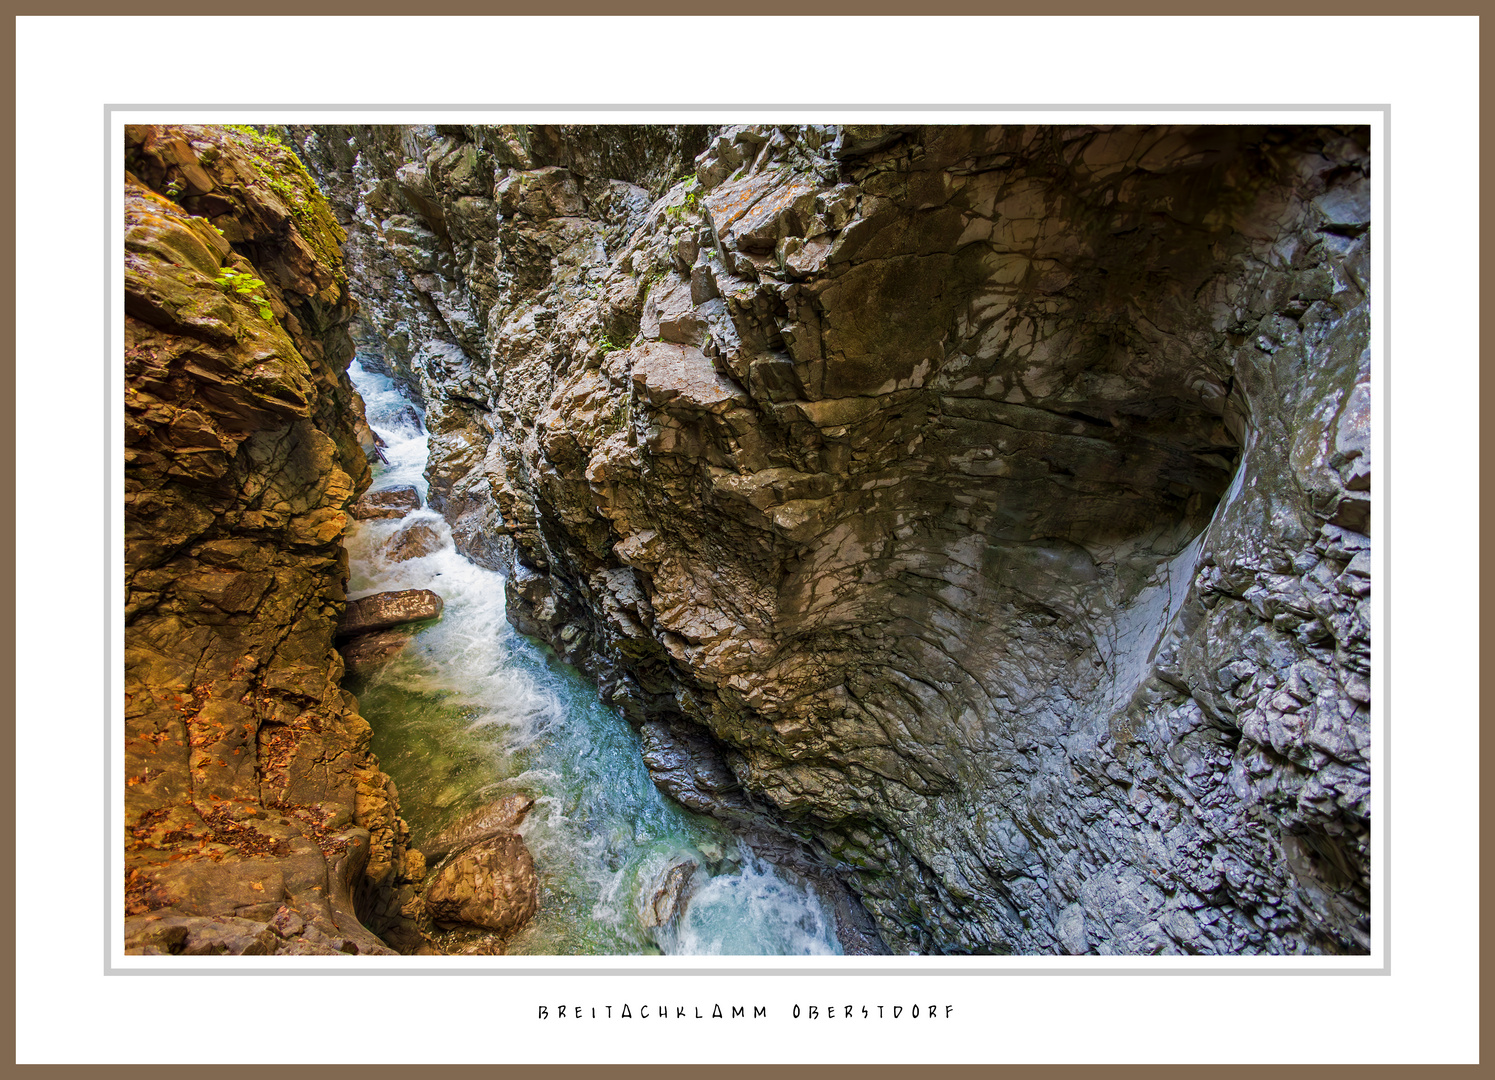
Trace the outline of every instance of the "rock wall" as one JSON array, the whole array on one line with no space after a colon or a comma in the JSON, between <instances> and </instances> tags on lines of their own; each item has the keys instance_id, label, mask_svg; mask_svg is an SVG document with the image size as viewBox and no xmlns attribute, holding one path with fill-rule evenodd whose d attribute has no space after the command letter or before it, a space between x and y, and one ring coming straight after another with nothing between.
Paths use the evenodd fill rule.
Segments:
<instances>
[{"instance_id":1,"label":"rock wall","mask_svg":"<svg viewBox=\"0 0 1495 1080\"><path fill-rule=\"evenodd\" d=\"M431 497L472 557L507 570L511 620L589 671L641 732L655 781L688 806L799 837L800 851L850 884L895 952L1363 952L1369 926L1369 163L1364 129L804 126L713 129L481 128L293 129L349 233L349 271L366 306L360 346L420 397L432 432Z\"/></svg>"},{"instance_id":2,"label":"rock wall","mask_svg":"<svg viewBox=\"0 0 1495 1080\"><path fill-rule=\"evenodd\" d=\"M370 729L339 684L344 669L332 639L344 602L346 505L369 484L369 435L345 369L354 352L346 328L355 310L339 256L341 230L294 153L265 137L220 128L143 126L126 129L125 244L125 944L129 953L390 953L371 927L402 948L415 943L398 911L405 836L395 789L368 749Z\"/></svg>"}]
</instances>

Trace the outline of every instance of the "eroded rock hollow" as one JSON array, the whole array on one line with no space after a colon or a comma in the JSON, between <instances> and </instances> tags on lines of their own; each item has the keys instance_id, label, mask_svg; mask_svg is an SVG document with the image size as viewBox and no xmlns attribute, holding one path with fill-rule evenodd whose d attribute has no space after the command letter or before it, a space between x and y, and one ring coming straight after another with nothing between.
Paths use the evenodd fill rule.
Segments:
<instances>
[{"instance_id":1,"label":"eroded rock hollow","mask_svg":"<svg viewBox=\"0 0 1495 1080\"><path fill-rule=\"evenodd\" d=\"M1365 129L1222 127L437 127L293 127L288 133L341 223L353 317L332 278L295 291L298 327L348 323L366 366L394 376L423 407L430 436L430 499L467 555L506 574L510 620L583 668L639 730L654 781L685 805L733 822L776 858L838 876L856 895L891 952L1324 953L1365 951L1370 923L1369 526L1369 156ZM214 492L210 515L282 512L259 528L300 530L317 509L238 505L241 477L173 475L171 461L226 462L243 440L324 447L330 486L316 505L338 515L363 484L340 371L348 360L298 343L314 381L296 392L254 384L254 407L295 435L182 434L147 487ZM336 693L336 526L309 524L288 543L325 570L299 592L322 613L296 667L317 687L255 722L295 731L297 715L352 724ZM174 608L161 598L219 567L206 516L136 560L172 570L139 585L150 618L230 622L256 607L216 577ZM205 332L176 312L173 332L197 351ZM231 568L259 580L274 570L235 553ZM398 829L380 850L396 886ZM151 731L182 734L159 702ZM183 370L212 382L212 364L183 360ZM131 312L151 335L166 317Z\"/></svg>"}]
</instances>

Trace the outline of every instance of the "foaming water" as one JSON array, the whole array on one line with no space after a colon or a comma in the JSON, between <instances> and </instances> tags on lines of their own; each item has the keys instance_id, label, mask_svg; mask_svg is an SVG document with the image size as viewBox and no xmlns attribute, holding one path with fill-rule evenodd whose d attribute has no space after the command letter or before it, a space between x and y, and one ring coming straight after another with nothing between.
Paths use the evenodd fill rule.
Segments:
<instances>
[{"instance_id":1,"label":"foaming water","mask_svg":"<svg viewBox=\"0 0 1495 1080\"><path fill-rule=\"evenodd\" d=\"M401 394L391 379L375 373L365 373L355 358L348 371L364 402L366 420L384 442L382 450L386 463L376 469L375 489L412 485L417 488L424 503L428 493L428 484L424 474L428 453L428 438L421 413L416 406Z\"/></svg>"},{"instance_id":2,"label":"foaming water","mask_svg":"<svg viewBox=\"0 0 1495 1080\"><path fill-rule=\"evenodd\" d=\"M784 944L783 953L797 955L833 955L839 953L830 916L819 904L805 904L803 889L781 878L772 867L752 857L738 873L713 876L695 891L680 918L660 932L661 943L667 952L685 955L736 955L759 952L754 943L768 939Z\"/></svg>"},{"instance_id":3,"label":"foaming water","mask_svg":"<svg viewBox=\"0 0 1495 1080\"><path fill-rule=\"evenodd\" d=\"M508 793L526 793L537 801L521 828L541 879L540 913L508 943L512 954L840 954L833 918L812 889L759 860L718 821L687 811L657 791L642 761L638 736L616 711L602 704L592 683L506 623L502 575L476 566L454 550L448 525L433 511L419 510L398 521L357 521L346 538L351 564L350 598L396 589L431 589L445 600L444 617L418 631L410 647L355 686L381 765L394 778L416 848L463 815ZM355 360L349 373L364 400L369 424L384 440L389 465L375 465L375 490L414 483L425 499L427 438L418 416L386 377L365 371ZM422 558L390 563L381 548L411 520L427 524L441 536L441 548ZM673 867L692 862L683 909L658 902Z\"/></svg>"}]
</instances>

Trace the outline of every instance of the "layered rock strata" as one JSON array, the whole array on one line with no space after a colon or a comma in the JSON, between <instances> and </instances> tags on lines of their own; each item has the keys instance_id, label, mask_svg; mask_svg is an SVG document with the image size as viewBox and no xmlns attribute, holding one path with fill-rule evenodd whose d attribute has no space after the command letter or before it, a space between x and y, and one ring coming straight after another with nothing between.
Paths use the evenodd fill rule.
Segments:
<instances>
[{"instance_id":1,"label":"layered rock strata","mask_svg":"<svg viewBox=\"0 0 1495 1080\"><path fill-rule=\"evenodd\" d=\"M801 127L702 129L478 128L296 129L348 232L349 270L367 302L359 347L422 401L431 433L430 498L471 557L507 570L511 620L584 667L640 730L655 781L690 807L801 837L800 854L849 882L895 952L1362 952L1369 930L1369 161L1363 129L1228 127Z\"/></svg>"},{"instance_id":2,"label":"layered rock strata","mask_svg":"<svg viewBox=\"0 0 1495 1080\"><path fill-rule=\"evenodd\" d=\"M125 222L125 944L127 953L385 953L419 944L411 922L401 917L406 829L394 787L369 750L370 728L340 684L344 666L332 643L343 605L347 563L341 544L349 504L368 483L372 441L345 370L354 350L346 329L355 309L339 259L340 228L294 154L264 137L217 128L131 127L126 133Z\"/></svg>"}]
</instances>

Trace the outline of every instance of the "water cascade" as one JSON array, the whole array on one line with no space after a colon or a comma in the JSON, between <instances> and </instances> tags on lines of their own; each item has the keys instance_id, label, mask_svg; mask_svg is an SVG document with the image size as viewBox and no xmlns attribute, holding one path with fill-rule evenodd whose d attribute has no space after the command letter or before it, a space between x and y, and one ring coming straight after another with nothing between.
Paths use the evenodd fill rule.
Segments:
<instances>
[{"instance_id":1,"label":"water cascade","mask_svg":"<svg viewBox=\"0 0 1495 1080\"><path fill-rule=\"evenodd\" d=\"M420 629L403 652L349 683L374 731L373 749L398 786L413 846L420 848L463 815L510 794L524 794L537 800L518 830L533 854L541 885L540 913L506 944L510 954L840 954L833 914L810 885L760 860L723 824L680 807L657 791L641 759L638 736L585 678L506 623L503 577L474 564L455 550L447 523L427 508L398 519L358 521L346 538L351 560L350 600L386 590L431 589L445 600L443 618ZM420 416L389 379L353 363L349 373L365 402L368 422L385 443L386 464L374 468L373 491L413 484L425 499L427 438ZM440 535L440 548L422 557L392 562L383 548L394 533L414 520L427 524Z\"/></svg>"}]
</instances>

